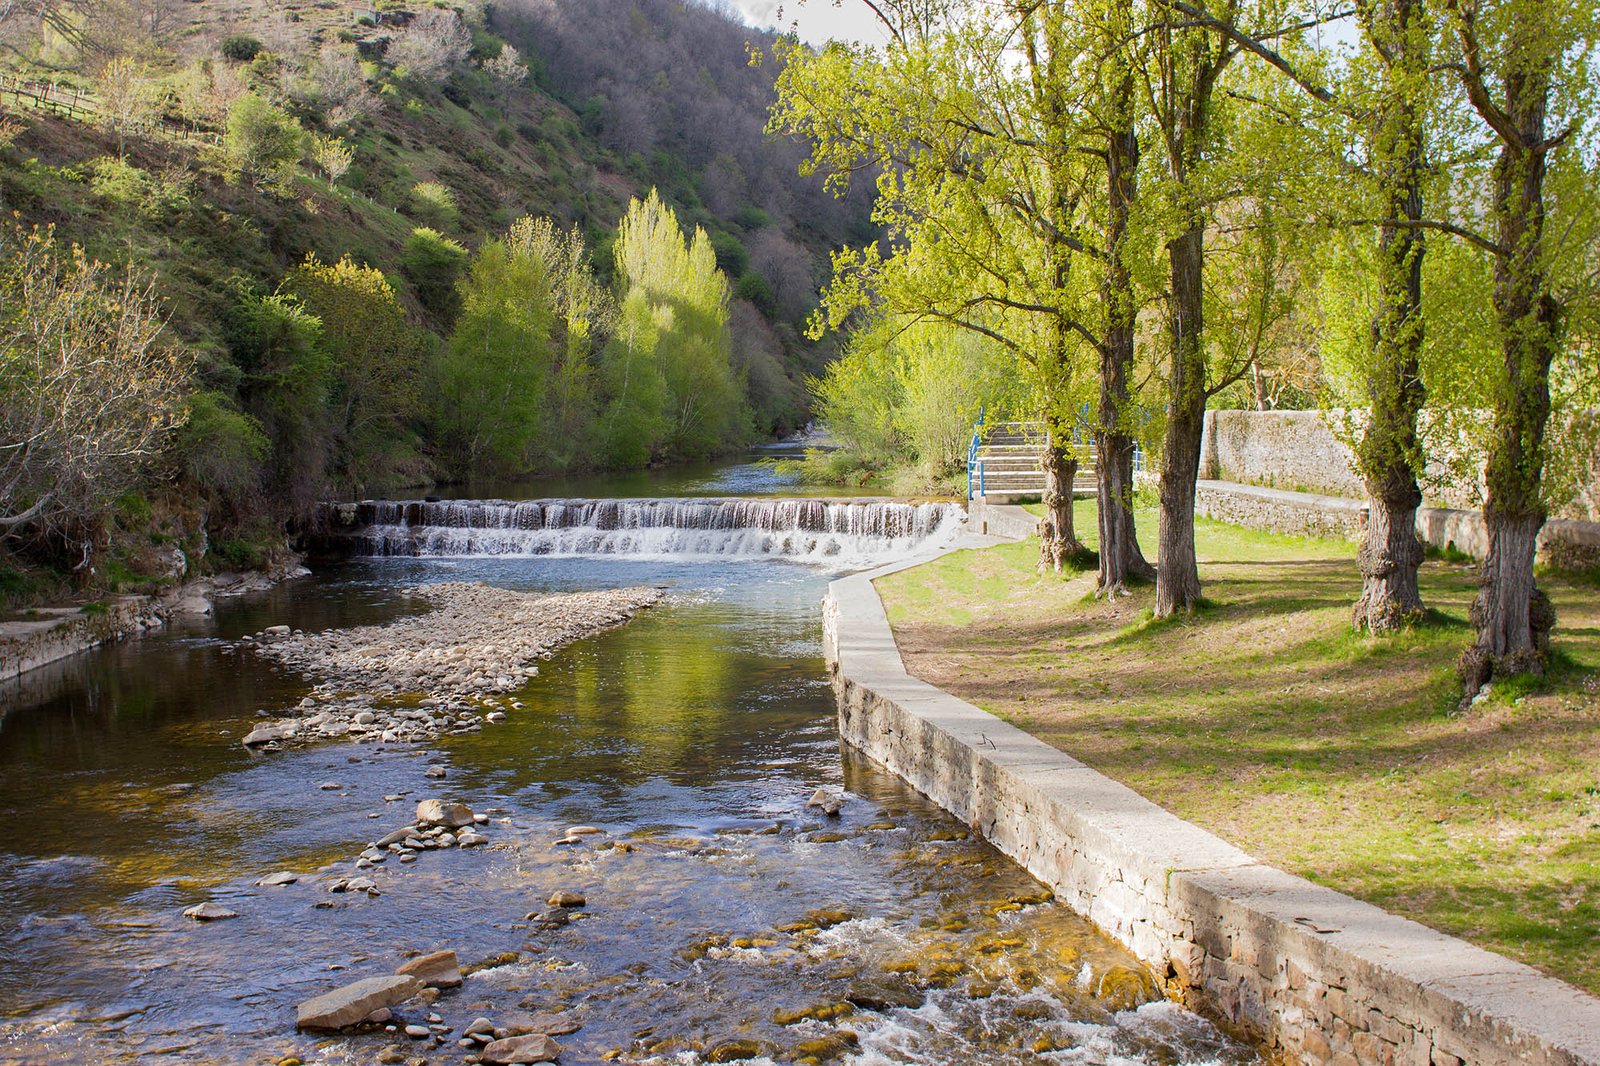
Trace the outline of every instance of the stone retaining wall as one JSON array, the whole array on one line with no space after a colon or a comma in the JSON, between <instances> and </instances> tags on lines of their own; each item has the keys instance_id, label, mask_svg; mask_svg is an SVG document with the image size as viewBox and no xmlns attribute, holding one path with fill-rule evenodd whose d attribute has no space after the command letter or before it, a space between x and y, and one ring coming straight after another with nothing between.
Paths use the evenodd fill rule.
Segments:
<instances>
[{"instance_id":1,"label":"stone retaining wall","mask_svg":"<svg viewBox=\"0 0 1600 1066\"><path fill-rule=\"evenodd\" d=\"M1293 535L1360 539L1365 527L1367 505L1363 501L1202 479L1196 489L1196 514L1246 527ZM1487 528L1480 512L1442 508L1419 508L1415 530L1424 543L1440 549L1454 549L1481 560L1489 550ZM1538 553L1539 561L1570 569L1600 568L1600 523L1552 519L1540 530Z\"/></svg>"},{"instance_id":2,"label":"stone retaining wall","mask_svg":"<svg viewBox=\"0 0 1600 1066\"><path fill-rule=\"evenodd\" d=\"M1275 1054L1314 1066L1458 1066L1462 1065L1600 1066L1600 1001L1532 969L1263 864L1015 727L906 673L872 579L927 560L930 556L832 582L825 606L825 643L843 738L978 831L1150 966L1172 995L1253 1031ZM993 542L972 538L957 547Z\"/></svg>"}]
</instances>

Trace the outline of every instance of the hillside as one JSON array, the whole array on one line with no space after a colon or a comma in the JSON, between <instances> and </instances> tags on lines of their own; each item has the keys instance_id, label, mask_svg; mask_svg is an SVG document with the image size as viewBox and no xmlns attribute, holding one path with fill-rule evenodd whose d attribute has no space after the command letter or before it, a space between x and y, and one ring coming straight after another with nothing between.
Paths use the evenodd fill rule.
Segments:
<instances>
[{"instance_id":1,"label":"hillside","mask_svg":"<svg viewBox=\"0 0 1600 1066\"><path fill-rule=\"evenodd\" d=\"M381 491L485 474L541 474L581 465L631 465L693 457L793 429L809 419L804 382L830 355L800 336L833 246L871 236L865 200L840 202L797 173L801 149L763 135L773 73L749 62L749 48L771 46L770 38L711 9L660 0L512 0L447 9L420 3L381 3L374 9L318 2L69 1L9 7L0 31L8 50L0 93L0 209L17 221L8 252L31 226L52 226L60 263L76 243L92 258L147 274L166 326L163 342L194 360L184 404L158 451L126 469L118 493L57 522L14 523L3 548L13 559L76 561L145 537L146 514L181 544L225 546L226 567L258 561L296 513L325 494ZM712 406L731 406L714 433L666 426L662 411L626 411L644 436L620 442L575 432L620 421L609 369L646 357L617 350L637 278L617 278L613 239L629 204L656 189L681 233L683 263L695 262L692 236L702 228L729 297L704 336L730 365L722 372L740 396L703 386ZM564 311L559 271L545 262L534 285L551 302L533 335L506 334L514 314L482 312L482 249L522 217L547 218L577 240L582 289L592 284L609 310L582 320ZM344 312L306 283L311 267L331 269L347 256L354 272L340 279L396 303L397 403L356 427L363 378ZM588 412L491 447L458 431L478 413L433 411L443 398L478 395L491 371L506 392L562 388ZM489 370L462 355L462 308L477 308L497 353L525 344L531 361ZM640 318L657 335L681 295L651 290ZM698 368L675 372L660 334L661 387L674 402ZM21 496L0 507L0 523L26 509ZM121 570L135 576L149 562L136 550ZM320 374L315 404L296 380Z\"/></svg>"}]
</instances>

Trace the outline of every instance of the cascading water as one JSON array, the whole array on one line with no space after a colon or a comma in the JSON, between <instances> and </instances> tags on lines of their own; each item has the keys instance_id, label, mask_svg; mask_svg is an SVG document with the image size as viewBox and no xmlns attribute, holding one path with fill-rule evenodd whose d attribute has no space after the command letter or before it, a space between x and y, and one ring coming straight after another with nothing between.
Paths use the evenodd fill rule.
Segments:
<instances>
[{"instance_id":1,"label":"cascading water","mask_svg":"<svg viewBox=\"0 0 1600 1066\"><path fill-rule=\"evenodd\" d=\"M774 557L837 567L863 566L902 556L914 549L948 541L961 530L965 511L954 503L747 498L743 499L642 499L498 501L376 501L330 509L329 519L346 528L356 554L371 556L517 556L717 559Z\"/></svg>"}]
</instances>

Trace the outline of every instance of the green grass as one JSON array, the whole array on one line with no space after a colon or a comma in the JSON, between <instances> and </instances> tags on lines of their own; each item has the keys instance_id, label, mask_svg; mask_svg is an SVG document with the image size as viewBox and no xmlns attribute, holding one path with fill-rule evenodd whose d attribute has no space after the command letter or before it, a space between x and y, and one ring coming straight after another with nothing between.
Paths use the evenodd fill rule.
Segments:
<instances>
[{"instance_id":1,"label":"green grass","mask_svg":"<svg viewBox=\"0 0 1600 1066\"><path fill-rule=\"evenodd\" d=\"M1547 572L1540 580L1558 607L1556 648L1547 677L1501 683L1488 700L1461 714L1453 663L1472 637L1467 611L1476 588L1473 568L1442 560L1425 564L1421 586L1430 610L1422 624L1379 640L1354 633L1348 619L1359 584L1352 542L1282 537L1202 520L1196 529L1208 607L1156 624L1149 587L1110 603L1092 598L1092 574L1066 580L1036 574L1036 541L952 555L877 583L911 671L978 704L1274 864L1539 967L1600 994L1600 599L1585 581ZM1076 513L1080 537L1093 546L1093 502L1081 500ZM1146 552L1153 555L1155 514L1136 514Z\"/></svg>"}]
</instances>

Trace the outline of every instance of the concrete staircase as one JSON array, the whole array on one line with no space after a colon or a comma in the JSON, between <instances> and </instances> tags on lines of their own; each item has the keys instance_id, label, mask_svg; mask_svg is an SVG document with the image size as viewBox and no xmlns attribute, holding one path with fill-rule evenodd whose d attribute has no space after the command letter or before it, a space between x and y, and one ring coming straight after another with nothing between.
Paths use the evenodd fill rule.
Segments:
<instances>
[{"instance_id":1,"label":"concrete staircase","mask_svg":"<svg viewBox=\"0 0 1600 1066\"><path fill-rule=\"evenodd\" d=\"M1046 435L1043 423L1011 422L977 427L969 454L969 498L981 495L993 502L1003 502L999 499L1041 495L1044 489L1045 479L1040 463ZM1073 491L1093 491L1096 482L1092 460L1079 468Z\"/></svg>"}]
</instances>

